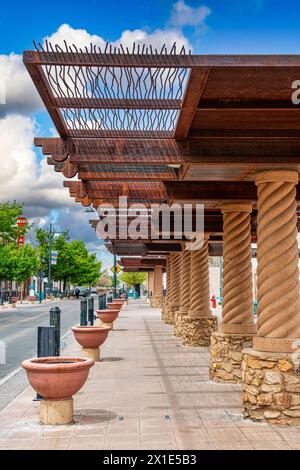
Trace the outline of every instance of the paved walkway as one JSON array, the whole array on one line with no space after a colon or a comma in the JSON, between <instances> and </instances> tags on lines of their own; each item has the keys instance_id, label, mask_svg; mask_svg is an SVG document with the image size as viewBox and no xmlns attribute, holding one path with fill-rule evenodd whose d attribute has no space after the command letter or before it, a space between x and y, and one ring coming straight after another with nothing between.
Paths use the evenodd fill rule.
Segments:
<instances>
[{"instance_id":1,"label":"paved walkway","mask_svg":"<svg viewBox=\"0 0 300 470\"><path fill-rule=\"evenodd\" d=\"M75 397L75 421L73 425L55 427L39 425L38 402L31 402L34 394L29 386L14 401L0 412L0 449L209 449L300 449L300 427L273 427L266 424L252 423L241 418L241 386L216 384L208 381L208 348L182 348L180 341L174 338L172 327L164 325L160 319L160 312L141 301L133 302L124 308L114 330L101 350L102 362L92 368L89 379L85 386ZM69 335L69 346L64 354L80 354L79 349Z\"/></svg>"}]
</instances>

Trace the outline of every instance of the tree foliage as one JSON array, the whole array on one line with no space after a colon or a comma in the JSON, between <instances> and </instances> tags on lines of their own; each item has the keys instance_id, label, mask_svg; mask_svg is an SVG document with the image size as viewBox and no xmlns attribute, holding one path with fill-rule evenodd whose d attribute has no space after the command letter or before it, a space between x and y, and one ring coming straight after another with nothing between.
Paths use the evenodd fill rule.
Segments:
<instances>
[{"instance_id":1,"label":"tree foliage","mask_svg":"<svg viewBox=\"0 0 300 470\"><path fill-rule=\"evenodd\" d=\"M0 245L0 279L3 280L12 280L13 278L14 267L15 261L15 255L16 247L14 244L10 243L5 245Z\"/></svg>"},{"instance_id":2,"label":"tree foliage","mask_svg":"<svg viewBox=\"0 0 300 470\"><path fill-rule=\"evenodd\" d=\"M16 219L22 215L23 210L23 206L15 201L11 203L12 202L8 202L0 203L0 244L2 245L14 242L17 240L18 232L18 228L16 224ZM28 225L25 229L25 233L29 228Z\"/></svg>"},{"instance_id":3,"label":"tree foliage","mask_svg":"<svg viewBox=\"0 0 300 470\"><path fill-rule=\"evenodd\" d=\"M136 285L142 284L146 279L146 273L144 272L123 272L119 277L121 281L125 283L127 286L132 287Z\"/></svg>"},{"instance_id":4,"label":"tree foliage","mask_svg":"<svg viewBox=\"0 0 300 470\"><path fill-rule=\"evenodd\" d=\"M6 245L0 246L0 278L4 280L15 280L19 282L24 282L33 275L37 273L39 265L37 250L30 245L25 245L18 248L15 244L11 243Z\"/></svg>"},{"instance_id":5,"label":"tree foliage","mask_svg":"<svg viewBox=\"0 0 300 470\"><path fill-rule=\"evenodd\" d=\"M79 240L69 241L69 235L67 231L52 240L52 250L57 251L57 264L51 267L52 278L56 281L63 281L65 290L67 281L74 285L96 285L100 275L101 263L93 253L89 253L83 241ZM36 241L37 239L41 266L46 273L48 273L49 261L49 244L51 234L43 229L39 228L36 231Z\"/></svg>"}]
</instances>

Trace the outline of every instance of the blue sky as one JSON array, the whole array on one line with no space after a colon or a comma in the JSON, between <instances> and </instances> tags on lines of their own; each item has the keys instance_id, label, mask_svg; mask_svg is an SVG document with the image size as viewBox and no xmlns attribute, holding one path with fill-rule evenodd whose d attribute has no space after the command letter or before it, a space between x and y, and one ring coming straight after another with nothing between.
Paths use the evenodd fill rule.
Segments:
<instances>
[{"instance_id":1,"label":"blue sky","mask_svg":"<svg viewBox=\"0 0 300 470\"><path fill-rule=\"evenodd\" d=\"M53 33L62 23L68 23L74 28L85 28L92 34L98 34L108 40L115 40L124 29L134 29L141 28L150 30L165 27L168 22L174 0L131 0L113 1L101 0L74 1L66 0L62 1L54 0L50 2L30 1L23 2L16 0L12 2L2 2L0 13L0 45L1 53L8 53L12 52L21 53L23 49L31 48L33 39L42 40L44 36ZM206 0L202 1L194 0L188 0L187 4L194 8L203 5L207 6L212 12L206 20L207 28L205 34L193 31L188 26L184 32L195 44L198 53L300 53L300 30L299 25L300 5L297 1L267 0Z\"/></svg>"},{"instance_id":2,"label":"blue sky","mask_svg":"<svg viewBox=\"0 0 300 470\"><path fill-rule=\"evenodd\" d=\"M34 149L32 142L35 135L53 136L53 125L39 100L34 88L22 63L22 51L33 47L32 40L43 42L46 35L56 41L65 39L79 43L91 41L91 35L98 41L124 41L128 43L142 35L144 42L163 41L166 37L169 44L173 41L190 45L195 53L204 54L243 54L267 53L271 54L300 53L300 4L294 1L264 0L128 0L117 1L97 0L76 1L64 0L47 2L14 0L2 2L0 10L0 84L4 82L7 93L6 105L0 104L0 158L5 155L1 162L0 185L0 200L13 199L25 202L24 214L37 225L46 226L54 220L60 230L69 227L71 238L85 238L90 250L97 251L105 266L111 267L111 256L101 248L101 243L87 223L90 215L84 213L84 209L69 198L67 190L62 188L62 177L47 166L38 149Z\"/></svg>"}]
</instances>

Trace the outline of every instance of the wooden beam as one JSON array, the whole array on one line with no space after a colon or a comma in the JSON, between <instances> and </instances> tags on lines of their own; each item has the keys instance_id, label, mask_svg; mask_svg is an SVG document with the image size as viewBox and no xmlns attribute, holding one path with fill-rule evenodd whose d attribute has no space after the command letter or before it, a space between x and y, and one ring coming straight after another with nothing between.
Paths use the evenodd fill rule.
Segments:
<instances>
[{"instance_id":1,"label":"wooden beam","mask_svg":"<svg viewBox=\"0 0 300 470\"><path fill-rule=\"evenodd\" d=\"M91 164L162 165L214 164L265 163L279 162L286 163L296 163L300 161L300 130L297 137L290 135L283 138L267 137L229 137L219 136L214 133L210 138L201 134L200 139L189 138L184 141L177 141L173 139L160 140L154 139L103 139L99 140L79 139L68 139L64 142L57 138L41 139L35 139L35 144L41 146L44 154L49 155L56 161L63 161L69 153L69 159L71 163L87 165Z\"/></svg>"},{"instance_id":2,"label":"wooden beam","mask_svg":"<svg viewBox=\"0 0 300 470\"><path fill-rule=\"evenodd\" d=\"M24 64L31 63L38 65L52 65L73 66L96 67L147 67L177 68L186 67L190 68L199 67L206 68L214 67L218 68L227 67L260 67L264 68L275 67L283 67L300 68L300 55L196 55L156 54L105 53L69 52L45 52L26 50L23 54Z\"/></svg>"},{"instance_id":3,"label":"wooden beam","mask_svg":"<svg viewBox=\"0 0 300 470\"><path fill-rule=\"evenodd\" d=\"M52 107L53 98L54 98L52 91L41 66L36 65L30 61L24 61L26 67L31 77L33 82L39 93L43 102L46 107L53 122L57 130L61 137L68 137L68 131L61 114L60 111Z\"/></svg>"},{"instance_id":4,"label":"wooden beam","mask_svg":"<svg viewBox=\"0 0 300 470\"><path fill-rule=\"evenodd\" d=\"M231 200L241 200L257 201L257 189L254 182L222 182L218 181L188 182L183 181L169 182L138 183L100 182L85 183L74 181L65 181L64 186L70 188L70 193L80 197L88 196L90 200L105 198L106 200L115 199L122 195L134 200L138 199L151 201L155 200L167 201L171 200L178 201L190 201L197 202ZM297 200L300 200L300 185L297 185Z\"/></svg>"},{"instance_id":5,"label":"wooden beam","mask_svg":"<svg viewBox=\"0 0 300 470\"><path fill-rule=\"evenodd\" d=\"M198 105L204 91L208 78L209 74L209 70L197 69L192 69L191 71L186 89L182 107L178 120L175 131L175 138L180 139L185 139L187 136L194 118Z\"/></svg>"},{"instance_id":6,"label":"wooden beam","mask_svg":"<svg viewBox=\"0 0 300 470\"><path fill-rule=\"evenodd\" d=\"M55 108L74 108L79 109L83 108L92 109L163 109L181 109L182 102L178 99L122 99L88 98L61 97L57 98L54 98L52 106Z\"/></svg>"}]
</instances>

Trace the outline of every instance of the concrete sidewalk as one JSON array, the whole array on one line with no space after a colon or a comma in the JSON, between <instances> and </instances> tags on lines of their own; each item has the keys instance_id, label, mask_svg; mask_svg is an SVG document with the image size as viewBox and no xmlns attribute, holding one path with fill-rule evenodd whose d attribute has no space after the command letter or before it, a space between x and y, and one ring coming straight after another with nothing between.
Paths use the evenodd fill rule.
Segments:
<instances>
[{"instance_id":1,"label":"concrete sidewalk","mask_svg":"<svg viewBox=\"0 0 300 470\"><path fill-rule=\"evenodd\" d=\"M39 424L39 403L31 401L35 394L29 386L0 413L0 449L209 449L300 449L300 427L276 427L244 420L241 416L241 386L211 383L208 378L209 348L190 348L181 346L181 342L173 337L173 328L162 323L159 311L151 308L144 301L133 301L123 308L114 330L101 350L102 361L93 367L85 387L74 397L75 421L73 425L54 427ZM70 334L64 355L80 355L80 351Z\"/></svg>"}]
</instances>

